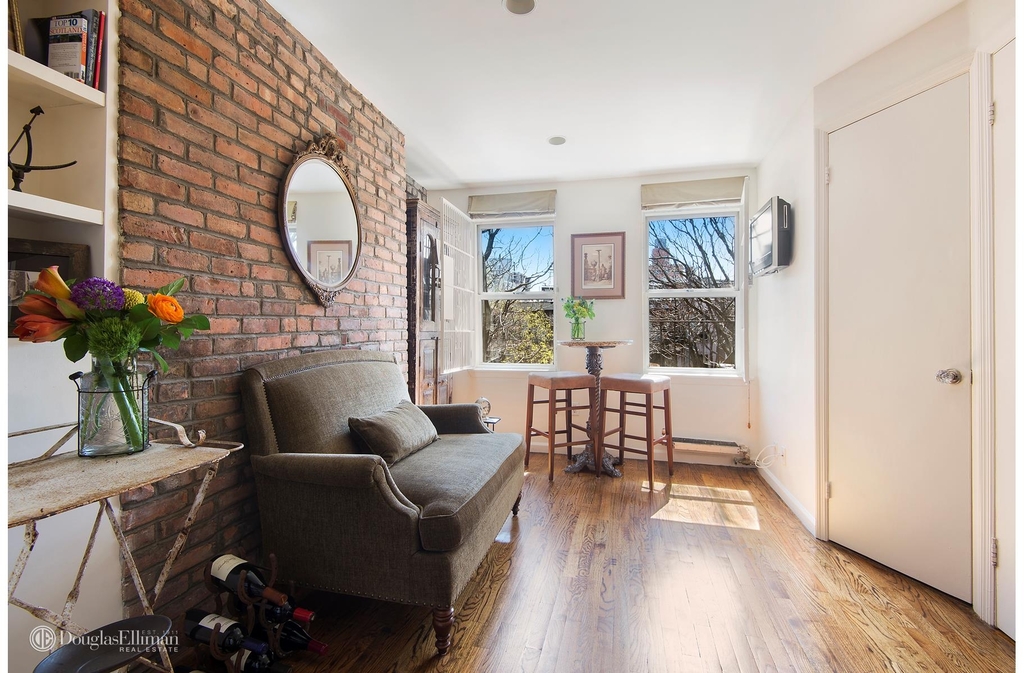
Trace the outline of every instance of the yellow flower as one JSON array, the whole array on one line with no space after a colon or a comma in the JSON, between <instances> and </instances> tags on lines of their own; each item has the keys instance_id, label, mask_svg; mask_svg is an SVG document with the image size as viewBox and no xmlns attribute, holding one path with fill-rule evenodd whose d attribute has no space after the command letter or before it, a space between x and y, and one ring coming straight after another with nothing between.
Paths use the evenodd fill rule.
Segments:
<instances>
[{"instance_id":1,"label":"yellow flower","mask_svg":"<svg viewBox=\"0 0 1024 673\"><path fill-rule=\"evenodd\" d=\"M123 289L124 297L124 309L129 310L141 304L146 303L145 298L142 293L136 290L125 288L127 289Z\"/></svg>"},{"instance_id":2,"label":"yellow flower","mask_svg":"<svg viewBox=\"0 0 1024 673\"><path fill-rule=\"evenodd\" d=\"M181 322L184 317L184 312L178 301L174 297L158 293L147 296L147 304L151 312L160 319L173 324Z\"/></svg>"}]
</instances>

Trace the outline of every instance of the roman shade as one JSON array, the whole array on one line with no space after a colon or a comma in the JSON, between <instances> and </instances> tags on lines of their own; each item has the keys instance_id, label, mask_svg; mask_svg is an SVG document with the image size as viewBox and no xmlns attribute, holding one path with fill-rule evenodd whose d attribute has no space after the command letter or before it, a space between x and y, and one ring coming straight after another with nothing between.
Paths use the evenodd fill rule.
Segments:
<instances>
[{"instance_id":1,"label":"roman shade","mask_svg":"<svg viewBox=\"0 0 1024 673\"><path fill-rule=\"evenodd\" d=\"M746 176L733 177L641 185L641 204L643 210L669 209L682 207L724 205L738 204L742 199Z\"/></svg>"},{"instance_id":2,"label":"roman shade","mask_svg":"<svg viewBox=\"0 0 1024 673\"><path fill-rule=\"evenodd\" d=\"M495 218L551 215L555 214L555 204L556 190L501 194L477 195L469 197L468 215L473 218Z\"/></svg>"}]
</instances>

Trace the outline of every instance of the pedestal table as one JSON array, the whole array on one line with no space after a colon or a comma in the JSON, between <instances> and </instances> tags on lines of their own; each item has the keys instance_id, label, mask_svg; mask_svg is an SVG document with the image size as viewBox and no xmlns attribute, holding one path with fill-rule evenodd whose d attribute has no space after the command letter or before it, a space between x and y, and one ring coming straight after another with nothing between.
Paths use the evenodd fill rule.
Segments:
<instances>
[{"instance_id":1,"label":"pedestal table","mask_svg":"<svg viewBox=\"0 0 1024 673\"><path fill-rule=\"evenodd\" d=\"M562 340L557 343L562 346L586 348L586 371L595 377L595 390L590 406L590 417L587 424L587 431L591 441L582 453L577 456L573 464L565 468L565 473L576 473L588 468L593 469L598 477L602 471L610 476L621 477L622 473L614 467L610 458L597 454L601 453L601 439L600 434L603 430L601 423L602 414L601 401L601 374L603 366L603 349L632 344L633 340ZM598 464L602 465L600 471L596 468Z\"/></svg>"}]
</instances>

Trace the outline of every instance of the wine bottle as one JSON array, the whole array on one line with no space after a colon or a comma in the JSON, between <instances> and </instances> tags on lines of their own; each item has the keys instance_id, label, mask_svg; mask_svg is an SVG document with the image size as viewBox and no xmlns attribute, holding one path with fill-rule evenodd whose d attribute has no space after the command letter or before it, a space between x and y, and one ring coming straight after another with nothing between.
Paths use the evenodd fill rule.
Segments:
<instances>
[{"instance_id":1,"label":"wine bottle","mask_svg":"<svg viewBox=\"0 0 1024 673\"><path fill-rule=\"evenodd\" d=\"M278 624L291 619L297 622L305 628L309 628L311 622L315 616L315 612L298 607L293 607L290 603L286 603L280 606L272 604L265 605L265 616L268 622L274 624ZM233 607L238 614L245 614L246 607L238 597L232 594Z\"/></svg>"},{"instance_id":2,"label":"wine bottle","mask_svg":"<svg viewBox=\"0 0 1024 673\"><path fill-rule=\"evenodd\" d=\"M290 673L292 667L280 662L273 662L269 656L264 654L255 654L248 651L243 651L235 662L240 673Z\"/></svg>"},{"instance_id":3,"label":"wine bottle","mask_svg":"<svg viewBox=\"0 0 1024 673\"><path fill-rule=\"evenodd\" d=\"M236 594L242 571L246 571L244 593L252 599L262 598L275 605L282 606L287 602L287 596L281 592L267 586L263 577L256 566L234 555L227 554L214 558L210 563L210 576L214 583L224 590Z\"/></svg>"},{"instance_id":4,"label":"wine bottle","mask_svg":"<svg viewBox=\"0 0 1024 673\"><path fill-rule=\"evenodd\" d=\"M229 618L195 608L186 611L185 624L185 631L190 638L200 643L210 645L215 625L220 624L220 631L217 642L218 649L225 653L233 653L242 648L262 654L266 654L269 650L268 644L246 636L242 627L238 622Z\"/></svg>"},{"instance_id":5,"label":"wine bottle","mask_svg":"<svg viewBox=\"0 0 1024 673\"><path fill-rule=\"evenodd\" d=\"M286 653L298 651L311 651L321 655L325 654L328 648L327 644L313 639L310 635L303 627L293 620L289 620L284 622L280 630L279 645L282 652Z\"/></svg>"}]
</instances>

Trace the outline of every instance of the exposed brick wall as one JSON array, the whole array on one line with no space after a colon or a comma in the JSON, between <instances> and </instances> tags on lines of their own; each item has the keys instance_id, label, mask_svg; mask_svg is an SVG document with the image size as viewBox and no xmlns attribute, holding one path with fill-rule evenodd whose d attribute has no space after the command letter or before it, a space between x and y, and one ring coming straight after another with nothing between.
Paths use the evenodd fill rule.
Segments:
<instances>
[{"instance_id":1,"label":"exposed brick wall","mask_svg":"<svg viewBox=\"0 0 1024 673\"><path fill-rule=\"evenodd\" d=\"M145 291L184 276L187 283L179 296L187 313L200 312L211 317L212 332L196 334L177 350L164 353L171 370L154 385L151 415L209 431L211 437L244 441L244 420L238 390L240 373L249 365L310 350L349 347L392 351L405 370L407 340L404 136L339 74L320 52L261 0L121 0L120 40L119 165L122 283ZM276 211L279 185L297 149L327 130L343 140L345 161L351 172L363 226L361 268L333 307L324 310L291 267L278 234ZM234 550L255 558L261 551L253 479L244 450L223 463L181 558L157 605L157 612L176 618L203 596L202 567L215 552ZM128 494L122 499L123 515L147 587L151 587L203 475L195 471ZM129 614L140 612L127 574L123 590Z\"/></svg>"},{"instance_id":2,"label":"exposed brick wall","mask_svg":"<svg viewBox=\"0 0 1024 673\"><path fill-rule=\"evenodd\" d=\"M425 202L427 201L427 190L417 183L412 177L407 175L406 178L406 187L405 191L408 199L418 199Z\"/></svg>"}]
</instances>

